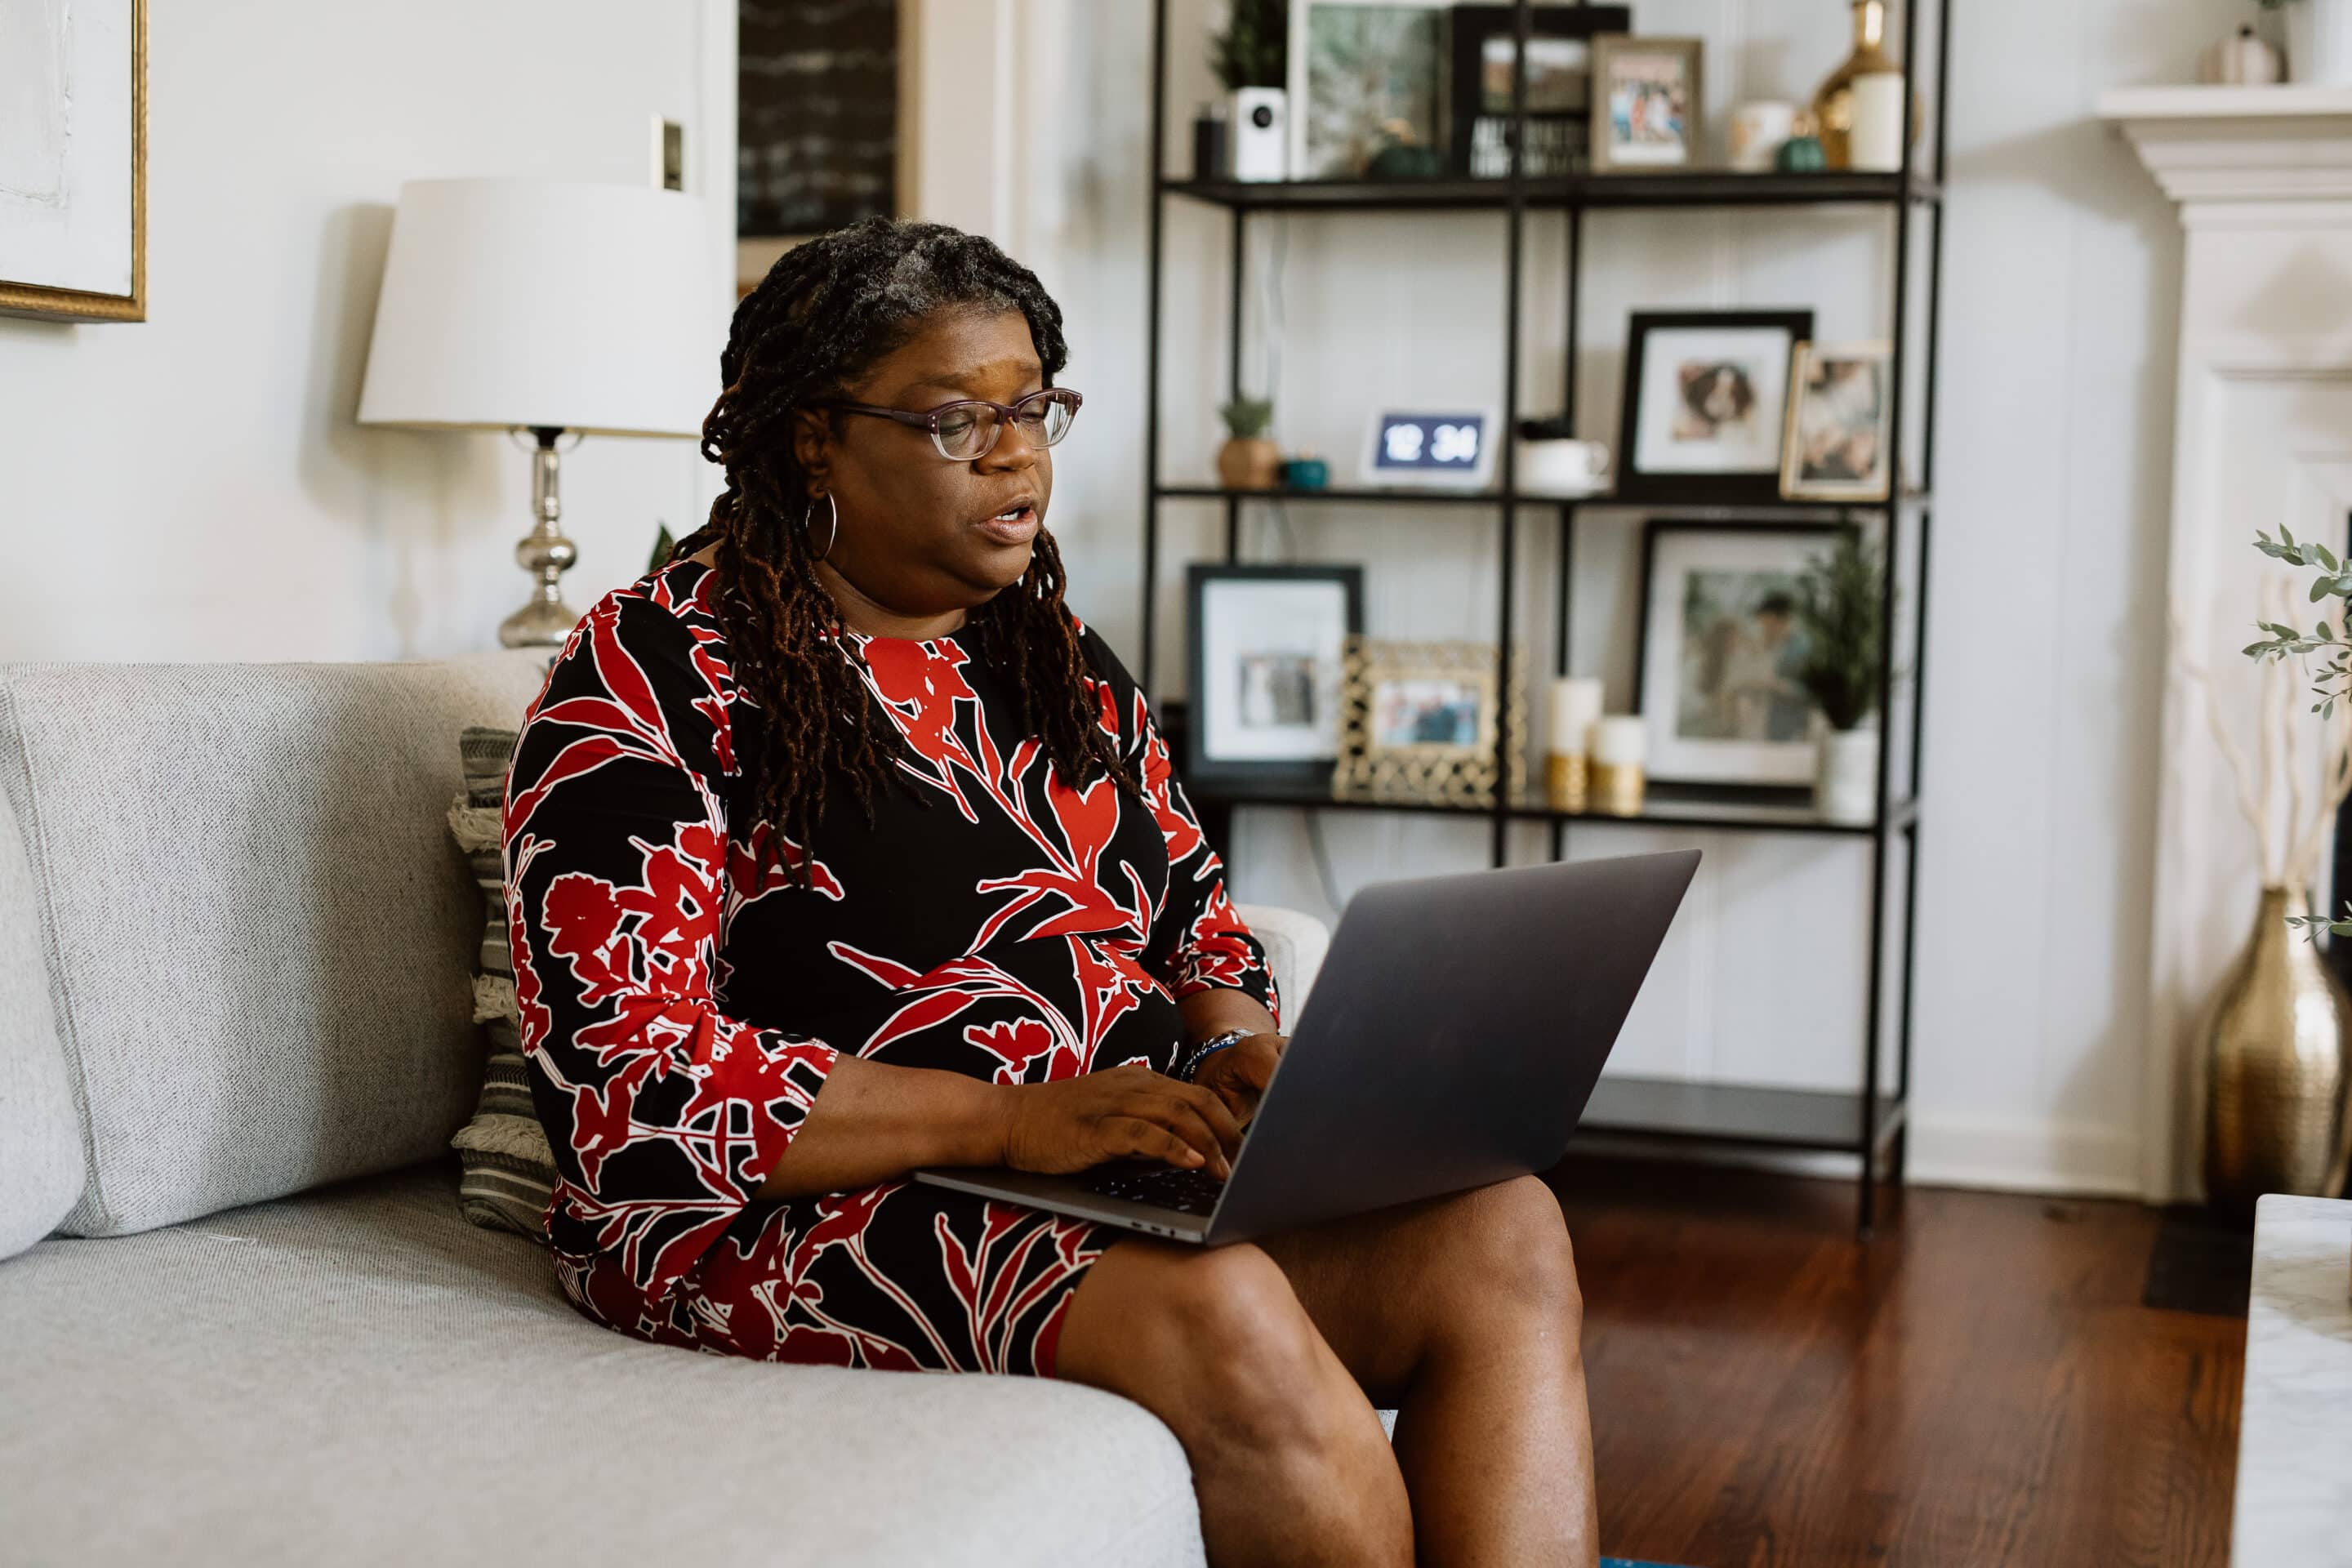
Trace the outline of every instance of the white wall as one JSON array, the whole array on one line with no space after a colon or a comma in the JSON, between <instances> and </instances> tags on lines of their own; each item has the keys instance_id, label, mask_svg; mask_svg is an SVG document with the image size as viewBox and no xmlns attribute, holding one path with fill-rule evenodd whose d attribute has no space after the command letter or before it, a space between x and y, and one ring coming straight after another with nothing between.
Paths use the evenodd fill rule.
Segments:
<instances>
[{"instance_id":1,"label":"white wall","mask_svg":"<svg viewBox=\"0 0 2352 1568\"><path fill-rule=\"evenodd\" d=\"M2252 12L2219 0L1970 0L1957 12L1919 931L1913 1169L1922 1180L2137 1193L2147 938L2179 234L2168 207L2128 150L2089 118L2098 90L2114 83L2189 79L2196 49ZM1699 834L1708 862L1618 1053L1618 1066L1643 1072L1801 1085L1853 1085L1859 1071L1865 849L1828 841ZM1135 648L1150 7L1078 7L1065 151L1068 207L1023 251L1064 294L1087 420L1063 452L1055 512L1079 603L1123 650ZM1500 219L1480 216L1259 218L1258 273L1285 286L1251 304L1250 387L1268 386L1267 323L1280 321L1277 437L1349 461L1369 401L1391 388L1475 398L1492 395L1502 331ZM1587 351L1579 375L1585 433L1614 441L1625 310L1641 305L1813 305L1823 336L1882 335L1886 316L1883 218L1727 214L1595 216L1588 224ZM1248 525L1244 558L1365 561L1370 626L1393 637L1493 637L1496 528L1483 513L1293 506L1287 522ZM1240 896L1325 910L1365 880L1484 864L1486 826L1415 817L1244 810L1232 853ZM1642 30L1706 37L1709 111L1759 96L1803 96L1843 53L1843 7L1757 0L1640 0ZM1223 379L1225 218L1171 202L1162 463L1173 478L1206 473ZM1574 668L1607 677L1613 706L1630 701L1640 513L1588 522L1578 549ZM1559 386L1562 238L1556 218L1531 226L1522 397L1539 409ZM1165 510L1159 694L1181 691L1181 562L1220 552L1221 508ZM1222 5L1174 0L1169 149L1181 172L1193 106L1215 92L1195 44ZM1548 662L1554 559L1549 521L1523 521L1517 626ZM1663 835L1592 826L1570 834L1571 854L1617 853L1668 843ZM1545 853L1538 828L1515 839L1515 859Z\"/></svg>"},{"instance_id":2,"label":"white wall","mask_svg":"<svg viewBox=\"0 0 2352 1568\"><path fill-rule=\"evenodd\" d=\"M657 111L687 125L690 190L726 192L713 213L715 279L732 264L733 8L688 1L578 0L561 7L421 0L391 10L285 0L215 0L202 6L152 6L147 322L74 326L0 317L0 658L365 658L433 656L494 644L496 625L529 588L509 551L530 526L528 460L499 437L363 429L352 423L390 218L401 181L436 175L511 174L640 183L649 178L648 121ZM698 524L715 487L689 442L587 441L565 458L565 527L583 550L566 593L576 608L642 571L659 518L679 533ZM714 14L728 68L706 74L702 31Z\"/></svg>"}]
</instances>

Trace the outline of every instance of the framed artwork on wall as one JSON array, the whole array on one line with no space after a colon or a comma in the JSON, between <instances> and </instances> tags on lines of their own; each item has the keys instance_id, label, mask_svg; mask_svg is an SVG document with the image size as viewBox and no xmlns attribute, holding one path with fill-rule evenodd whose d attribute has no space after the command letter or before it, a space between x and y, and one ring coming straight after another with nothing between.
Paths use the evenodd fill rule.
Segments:
<instances>
[{"instance_id":1,"label":"framed artwork on wall","mask_svg":"<svg viewBox=\"0 0 2352 1568\"><path fill-rule=\"evenodd\" d=\"M1630 317L1617 490L1622 498L1724 505L1773 501L1780 494L1787 405L1795 346L1811 336L1812 316L1809 310L1695 312L1637 312Z\"/></svg>"},{"instance_id":2,"label":"framed artwork on wall","mask_svg":"<svg viewBox=\"0 0 2352 1568\"><path fill-rule=\"evenodd\" d=\"M1790 787L1810 784L1816 774L1815 704L1795 679L1808 651L1797 615L1799 580L1842 536L1837 524L1778 524L1654 520L1645 528L1637 650L1638 710L1645 722L1649 778L1661 783Z\"/></svg>"},{"instance_id":3,"label":"framed artwork on wall","mask_svg":"<svg viewBox=\"0 0 2352 1568\"><path fill-rule=\"evenodd\" d=\"M69 6L50 0L0 0L0 312L66 320L145 321L146 0L82 0Z\"/></svg>"},{"instance_id":4,"label":"framed artwork on wall","mask_svg":"<svg viewBox=\"0 0 2352 1568\"><path fill-rule=\"evenodd\" d=\"M1362 570L1356 565L1193 565L1187 571L1190 717L1186 729L1185 778L1195 786L1327 788L1340 748L1340 699L1347 639L1361 630Z\"/></svg>"},{"instance_id":5,"label":"framed artwork on wall","mask_svg":"<svg viewBox=\"0 0 2352 1568\"><path fill-rule=\"evenodd\" d=\"M1884 501L1891 492L1890 396L1891 346L1885 342L1824 345L1800 343L1795 358L1781 478L1782 495L1798 500Z\"/></svg>"}]
</instances>

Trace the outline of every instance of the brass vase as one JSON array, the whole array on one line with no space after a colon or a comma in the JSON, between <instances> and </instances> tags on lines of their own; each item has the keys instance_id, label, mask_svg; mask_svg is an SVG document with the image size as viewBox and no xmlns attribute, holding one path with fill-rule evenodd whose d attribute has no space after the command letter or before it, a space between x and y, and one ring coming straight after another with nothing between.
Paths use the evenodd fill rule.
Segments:
<instances>
[{"instance_id":1,"label":"brass vase","mask_svg":"<svg viewBox=\"0 0 2352 1568\"><path fill-rule=\"evenodd\" d=\"M1853 81L1862 75L1901 74L1902 68L1884 47L1885 12L1885 0L1853 0L1854 42L1851 54L1818 88L1810 107L1817 135L1830 170L1852 168L1852 134L1854 115ZM1916 138L1916 115L1912 115Z\"/></svg>"},{"instance_id":2,"label":"brass vase","mask_svg":"<svg viewBox=\"0 0 2352 1568\"><path fill-rule=\"evenodd\" d=\"M2346 1159L2346 1089L2352 1080L2352 998L2319 950L2286 921L2288 915L2309 913L2309 897L2302 888L2264 888L2254 932L2224 988L2205 1047L2206 1099L2203 1179L2209 1202L2219 1210L2245 1215L2263 1193L2334 1196L2342 1187Z\"/></svg>"}]
</instances>

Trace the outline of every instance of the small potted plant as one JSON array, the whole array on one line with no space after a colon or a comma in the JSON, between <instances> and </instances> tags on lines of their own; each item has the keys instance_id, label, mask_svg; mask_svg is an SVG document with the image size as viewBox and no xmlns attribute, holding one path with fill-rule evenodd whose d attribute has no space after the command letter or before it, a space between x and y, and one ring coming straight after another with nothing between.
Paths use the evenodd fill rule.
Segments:
<instances>
[{"instance_id":1,"label":"small potted plant","mask_svg":"<svg viewBox=\"0 0 2352 1568\"><path fill-rule=\"evenodd\" d=\"M1816 560L1796 587L1797 621L1806 642L1796 678L1826 722L1819 737L1814 805L1824 820L1849 825L1871 823L1876 817L1880 731L1868 723L1876 712L1884 627L1880 552L1856 530L1848 530L1830 554Z\"/></svg>"},{"instance_id":2,"label":"small potted plant","mask_svg":"<svg viewBox=\"0 0 2352 1568\"><path fill-rule=\"evenodd\" d=\"M1274 407L1268 399L1237 398L1218 410L1230 434L1217 453L1216 464L1221 484L1228 489L1271 489L1278 487L1281 456L1277 444L1267 436Z\"/></svg>"}]
</instances>

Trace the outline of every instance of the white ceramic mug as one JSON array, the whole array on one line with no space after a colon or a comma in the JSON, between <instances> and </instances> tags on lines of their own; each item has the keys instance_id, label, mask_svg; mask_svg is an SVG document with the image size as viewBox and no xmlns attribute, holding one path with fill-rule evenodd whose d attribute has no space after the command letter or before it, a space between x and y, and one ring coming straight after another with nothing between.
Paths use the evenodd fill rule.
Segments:
<instances>
[{"instance_id":1,"label":"white ceramic mug","mask_svg":"<svg viewBox=\"0 0 2352 1568\"><path fill-rule=\"evenodd\" d=\"M1793 104L1776 100L1760 100L1738 106L1729 120L1728 141L1729 163L1734 169L1748 172L1769 172L1773 168L1779 149L1792 134L1797 110Z\"/></svg>"},{"instance_id":2,"label":"white ceramic mug","mask_svg":"<svg viewBox=\"0 0 2352 1568\"><path fill-rule=\"evenodd\" d=\"M1517 485L1525 492L1573 496L1591 495L1608 487L1612 457L1608 446L1597 441L1556 438L1521 441L1518 447Z\"/></svg>"}]
</instances>

